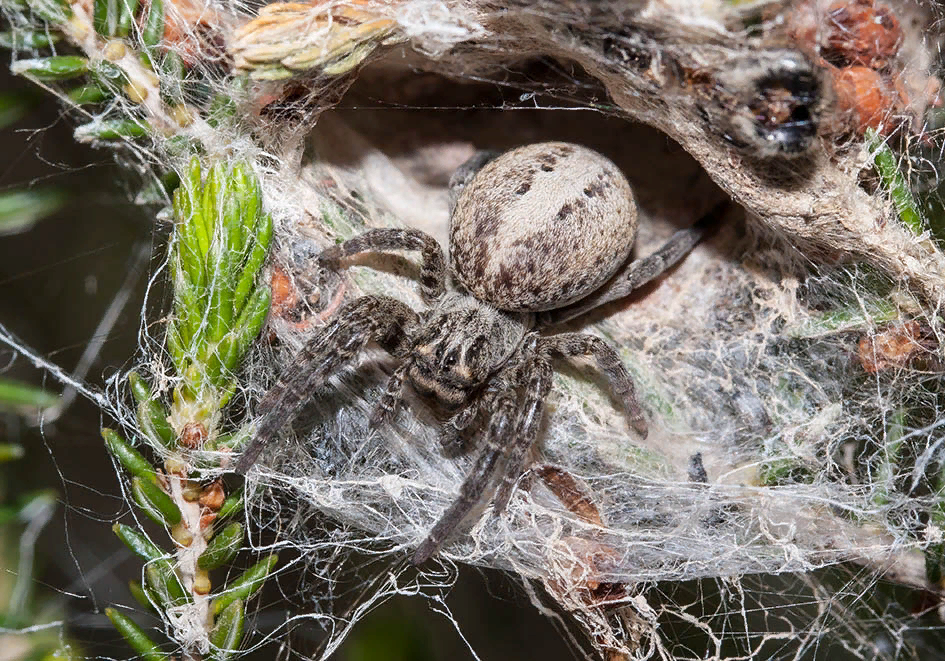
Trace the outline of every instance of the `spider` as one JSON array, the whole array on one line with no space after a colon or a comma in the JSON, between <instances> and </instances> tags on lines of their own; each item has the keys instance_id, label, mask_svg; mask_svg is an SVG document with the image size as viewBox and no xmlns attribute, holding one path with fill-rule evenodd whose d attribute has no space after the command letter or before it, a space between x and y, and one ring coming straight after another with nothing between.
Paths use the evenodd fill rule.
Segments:
<instances>
[{"instance_id":1,"label":"spider","mask_svg":"<svg viewBox=\"0 0 945 661\"><path fill-rule=\"evenodd\" d=\"M648 429L632 380L614 348L595 335L573 332L549 332L549 328L630 293L680 260L700 240L719 207L691 228L677 232L661 249L643 259L627 263L637 227L637 211L631 186L613 163L590 149L567 143L555 142L524 146L500 155L482 151L465 164L451 178L450 266L435 238L415 229L374 229L326 250L318 257L325 266L337 267L342 258L366 251L411 250L421 253L420 291L428 306L422 313L388 296L365 295L347 304L307 344L259 405L262 415L254 437L235 468L244 474L311 392L344 367L372 341L399 360L370 418L373 428L391 422L401 408L406 385L448 414L440 440L447 449L483 414L486 418L481 450L458 495L413 554L412 561L418 565L434 554L478 503L494 493L494 513L503 513L526 466L527 452L536 441L545 399L551 389L553 360L582 356L591 357L624 407L634 430L644 438ZM504 456L506 469L500 477L498 469Z\"/></svg>"}]
</instances>

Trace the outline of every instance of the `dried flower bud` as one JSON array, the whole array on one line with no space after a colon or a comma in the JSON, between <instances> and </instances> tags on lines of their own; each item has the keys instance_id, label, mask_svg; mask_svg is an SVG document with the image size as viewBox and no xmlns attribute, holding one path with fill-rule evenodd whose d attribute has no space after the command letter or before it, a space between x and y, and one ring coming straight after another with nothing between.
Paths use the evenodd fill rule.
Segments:
<instances>
[{"instance_id":1,"label":"dried flower bud","mask_svg":"<svg viewBox=\"0 0 945 661\"><path fill-rule=\"evenodd\" d=\"M202 423L196 422L192 422L185 425L180 435L180 442L184 447L191 448L199 448L208 439L208 432L206 428Z\"/></svg>"},{"instance_id":2,"label":"dried flower bud","mask_svg":"<svg viewBox=\"0 0 945 661\"><path fill-rule=\"evenodd\" d=\"M828 10L825 43L821 51L822 56L829 62L837 66L858 65L876 69L884 69L897 54L903 37L899 22L890 9L882 5L876 5L870 0L853 0L833 3Z\"/></svg>"},{"instance_id":3,"label":"dried flower bud","mask_svg":"<svg viewBox=\"0 0 945 661\"><path fill-rule=\"evenodd\" d=\"M225 496L222 484L218 479L206 487L202 492L199 498L199 504L213 511L218 511L225 500Z\"/></svg>"},{"instance_id":4,"label":"dried flower bud","mask_svg":"<svg viewBox=\"0 0 945 661\"><path fill-rule=\"evenodd\" d=\"M887 119L894 111L897 105L898 97L887 85L879 73L864 66L851 66L836 71L834 78L838 109L849 112L857 134L863 134L867 128L878 130L885 125L890 125Z\"/></svg>"}]
</instances>

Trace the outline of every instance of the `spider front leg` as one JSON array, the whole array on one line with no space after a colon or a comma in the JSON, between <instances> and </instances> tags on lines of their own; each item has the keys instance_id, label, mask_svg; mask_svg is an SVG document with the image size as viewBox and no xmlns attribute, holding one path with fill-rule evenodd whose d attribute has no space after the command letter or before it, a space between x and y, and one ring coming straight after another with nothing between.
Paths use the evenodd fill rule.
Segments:
<instances>
[{"instance_id":1,"label":"spider front leg","mask_svg":"<svg viewBox=\"0 0 945 661\"><path fill-rule=\"evenodd\" d=\"M477 400L470 403L458 413L453 416L446 423L441 431L439 438L440 445L447 456L454 456L459 453L462 447L462 434L475 420L479 412L483 407L482 400Z\"/></svg>"},{"instance_id":2,"label":"spider front leg","mask_svg":"<svg viewBox=\"0 0 945 661\"><path fill-rule=\"evenodd\" d=\"M263 413L254 437L244 451L235 468L235 472L243 474L252 466L265 446L274 440L281 427L293 417L306 397L361 352L370 341L376 341L388 352L399 353L407 338L418 323L418 315L407 305L392 298L377 296L364 296L344 306L333 321L319 331L296 356L277 383L262 399L258 408Z\"/></svg>"},{"instance_id":3,"label":"spider front leg","mask_svg":"<svg viewBox=\"0 0 945 661\"><path fill-rule=\"evenodd\" d=\"M605 374L614 392L622 402L630 416L631 425L645 439L648 433L648 427L640 405L636 397L633 380L614 348L600 338L592 335L580 333L564 333L542 338L540 349L562 357L588 356L593 357L599 370Z\"/></svg>"},{"instance_id":4,"label":"spider front leg","mask_svg":"<svg viewBox=\"0 0 945 661\"><path fill-rule=\"evenodd\" d=\"M527 380L525 387L524 401L520 412L516 430L506 464L504 475L494 500L494 515L502 515L511 497L515 485L524 472L528 451L535 444L544 408L544 401L550 391L552 383L552 369L547 355L537 353L525 364L523 377Z\"/></svg>"},{"instance_id":5,"label":"spider front leg","mask_svg":"<svg viewBox=\"0 0 945 661\"><path fill-rule=\"evenodd\" d=\"M426 233L413 229L386 228L370 230L341 244L328 248L319 255L319 260L326 265L337 266L337 262L343 257L351 256L361 252L383 250L417 250L421 252L420 287L425 301L429 302L441 296L446 288L446 272L445 260L442 249L435 239Z\"/></svg>"},{"instance_id":6,"label":"spider front leg","mask_svg":"<svg viewBox=\"0 0 945 661\"><path fill-rule=\"evenodd\" d=\"M460 494L439 519L427 537L414 552L412 563L416 565L421 564L434 554L442 544L482 498L491 482L498 462L515 427L516 398L514 389L504 389L496 398L494 404L495 409L486 434L484 445L471 472L460 487Z\"/></svg>"},{"instance_id":7,"label":"spider front leg","mask_svg":"<svg viewBox=\"0 0 945 661\"><path fill-rule=\"evenodd\" d=\"M396 416L402 404L404 387L410 367L410 362L408 358L393 372L378 403L375 407L368 423L373 430L391 422Z\"/></svg>"}]
</instances>

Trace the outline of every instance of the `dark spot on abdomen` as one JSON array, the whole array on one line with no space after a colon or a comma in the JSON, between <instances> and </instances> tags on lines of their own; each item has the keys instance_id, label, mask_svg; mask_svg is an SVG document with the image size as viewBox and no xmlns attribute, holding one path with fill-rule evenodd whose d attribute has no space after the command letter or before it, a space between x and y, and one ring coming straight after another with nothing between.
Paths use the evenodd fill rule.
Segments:
<instances>
[{"instance_id":1,"label":"dark spot on abdomen","mask_svg":"<svg viewBox=\"0 0 945 661\"><path fill-rule=\"evenodd\" d=\"M541 164L540 169L545 172L553 172L558 159L557 154L550 152L544 152L536 155L536 160Z\"/></svg>"},{"instance_id":2,"label":"dark spot on abdomen","mask_svg":"<svg viewBox=\"0 0 945 661\"><path fill-rule=\"evenodd\" d=\"M558 212L556 216L556 220L563 221L570 217L573 211L573 207L571 203L567 202L562 205Z\"/></svg>"}]
</instances>

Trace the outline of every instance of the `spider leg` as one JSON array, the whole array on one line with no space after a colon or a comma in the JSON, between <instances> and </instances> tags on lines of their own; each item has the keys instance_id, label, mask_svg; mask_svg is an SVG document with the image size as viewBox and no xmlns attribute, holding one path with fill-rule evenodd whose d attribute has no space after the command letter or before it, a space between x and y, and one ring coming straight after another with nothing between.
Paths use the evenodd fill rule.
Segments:
<instances>
[{"instance_id":1,"label":"spider leg","mask_svg":"<svg viewBox=\"0 0 945 661\"><path fill-rule=\"evenodd\" d=\"M420 250L422 259L420 274L420 290L425 300L429 302L441 296L445 292L447 272L442 248L432 236L415 229L384 228L370 230L341 244L330 247L319 255L319 259L323 264L334 265L342 258L366 251L389 250Z\"/></svg>"},{"instance_id":2,"label":"spider leg","mask_svg":"<svg viewBox=\"0 0 945 661\"><path fill-rule=\"evenodd\" d=\"M550 391L552 383L552 368L546 355L537 354L525 366L524 376L526 379L524 399L501 483L494 500L494 514L502 515L513 493L514 486L523 473L529 449L535 444L544 407L544 400Z\"/></svg>"},{"instance_id":3,"label":"spider leg","mask_svg":"<svg viewBox=\"0 0 945 661\"><path fill-rule=\"evenodd\" d=\"M302 401L316 388L354 358L372 340L377 342L386 350L393 352L404 343L405 338L418 323L418 316L409 306L392 298L376 296L364 296L344 306L335 319L317 333L296 356L275 385L262 399L258 408L262 415L253 439L246 448L235 467L235 472L243 474L253 465L264 447L274 440L281 427L293 417Z\"/></svg>"},{"instance_id":4,"label":"spider leg","mask_svg":"<svg viewBox=\"0 0 945 661\"><path fill-rule=\"evenodd\" d=\"M717 205L691 227L678 231L659 249L646 257L628 263L595 293L571 305L541 314L540 323L547 325L564 323L608 303L626 296L635 290L653 280L672 267L690 252L728 208L729 202L725 201Z\"/></svg>"},{"instance_id":5,"label":"spider leg","mask_svg":"<svg viewBox=\"0 0 945 661\"><path fill-rule=\"evenodd\" d=\"M457 169L451 177L448 183L449 193L449 214L452 215L459 197L465 187L483 167L491 161L500 156L502 152L493 150L482 150L477 152L461 165Z\"/></svg>"},{"instance_id":6,"label":"spider leg","mask_svg":"<svg viewBox=\"0 0 945 661\"><path fill-rule=\"evenodd\" d=\"M614 348L599 337L581 333L564 333L542 338L540 347L551 354L564 357L585 356L593 357L599 370L606 375L614 392L625 406L633 427L644 439L647 435L648 427L635 393L635 387L631 376Z\"/></svg>"},{"instance_id":7,"label":"spider leg","mask_svg":"<svg viewBox=\"0 0 945 661\"><path fill-rule=\"evenodd\" d=\"M444 427L439 438L440 444L444 451L449 455L455 454L459 450L461 443L460 434L471 425L482 407L482 401L478 400L471 403L465 408L450 418Z\"/></svg>"},{"instance_id":8,"label":"spider leg","mask_svg":"<svg viewBox=\"0 0 945 661\"><path fill-rule=\"evenodd\" d=\"M410 367L409 360L402 363L392 374L388 381L383 394L372 412L369 423L370 427L374 429L391 422L396 416L400 409L403 399L404 384Z\"/></svg>"},{"instance_id":9,"label":"spider leg","mask_svg":"<svg viewBox=\"0 0 945 661\"><path fill-rule=\"evenodd\" d=\"M512 433L516 408L515 389L508 389L496 398L495 407L485 439L485 444L480 453L472 470L460 487L460 494L440 518L426 538L417 548L412 557L412 564L419 565L431 557L481 499L489 485L508 439Z\"/></svg>"}]
</instances>

